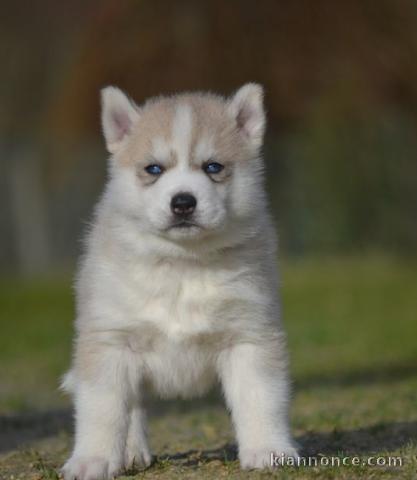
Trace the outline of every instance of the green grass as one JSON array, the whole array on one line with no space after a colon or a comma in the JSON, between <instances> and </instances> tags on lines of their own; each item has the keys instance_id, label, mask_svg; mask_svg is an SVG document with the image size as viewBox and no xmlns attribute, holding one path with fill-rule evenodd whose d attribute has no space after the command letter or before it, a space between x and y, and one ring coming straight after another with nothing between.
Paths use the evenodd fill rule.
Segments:
<instances>
[{"instance_id":1,"label":"green grass","mask_svg":"<svg viewBox=\"0 0 417 480\"><path fill-rule=\"evenodd\" d=\"M0 413L12 410L23 410L53 405L62 401L62 396L57 392L58 379L69 363L70 355L73 309L73 301L70 281L61 279L32 282L23 282L3 279L0 283L0 405Z\"/></svg>"},{"instance_id":2,"label":"green grass","mask_svg":"<svg viewBox=\"0 0 417 480\"><path fill-rule=\"evenodd\" d=\"M305 467L297 470L287 467L272 475L282 479L291 478L349 479L354 478L415 478L417 461L417 262L376 257L363 258L315 259L282 264L282 293L285 326L288 332L294 382L293 429L306 455L359 456L361 457L399 455L403 458L403 467ZM0 285L0 414L0 449L5 450L4 438L8 431L18 447L0 455L0 478L56 479L55 468L63 462L71 445L67 414L53 413L42 415L25 413L34 409L46 411L67 405L66 401L56 390L58 378L69 364L73 310L70 283L63 280L21 284L4 280ZM270 472L241 472L231 447L233 434L227 414L215 394L206 399L192 402L159 402L153 407L150 422L150 440L157 457L155 464L145 472L130 472L124 479L219 478L270 478Z\"/></svg>"}]
</instances>

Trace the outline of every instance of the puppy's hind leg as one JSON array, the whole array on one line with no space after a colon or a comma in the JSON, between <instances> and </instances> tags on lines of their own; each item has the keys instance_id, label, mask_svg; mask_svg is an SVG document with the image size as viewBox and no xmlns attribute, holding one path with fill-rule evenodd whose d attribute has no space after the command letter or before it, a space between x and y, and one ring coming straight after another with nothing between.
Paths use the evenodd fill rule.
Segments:
<instances>
[{"instance_id":1,"label":"puppy's hind leg","mask_svg":"<svg viewBox=\"0 0 417 480\"><path fill-rule=\"evenodd\" d=\"M133 466L143 467L147 467L151 464L152 456L149 450L147 439L147 433L146 416L145 412L138 401L132 408L130 414L128 433L125 456L125 467L129 468Z\"/></svg>"}]
</instances>

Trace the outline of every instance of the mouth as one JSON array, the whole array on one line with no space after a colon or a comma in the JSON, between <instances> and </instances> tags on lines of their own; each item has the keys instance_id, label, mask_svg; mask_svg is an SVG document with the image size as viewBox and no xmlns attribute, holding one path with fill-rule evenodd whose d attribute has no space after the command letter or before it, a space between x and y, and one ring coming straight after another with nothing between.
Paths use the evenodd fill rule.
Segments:
<instances>
[{"instance_id":1,"label":"mouth","mask_svg":"<svg viewBox=\"0 0 417 480\"><path fill-rule=\"evenodd\" d=\"M168 230L176 229L181 230L185 229L183 230L189 229L193 227L200 228L198 224L185 220L184 220L171 224L168 228Z\"/></svg>"}]
</instances>

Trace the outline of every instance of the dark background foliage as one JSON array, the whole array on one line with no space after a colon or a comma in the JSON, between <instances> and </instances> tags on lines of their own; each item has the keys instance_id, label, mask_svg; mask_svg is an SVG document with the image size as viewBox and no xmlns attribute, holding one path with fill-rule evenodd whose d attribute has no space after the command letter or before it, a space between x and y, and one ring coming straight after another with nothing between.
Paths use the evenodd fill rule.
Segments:
<instances>
[{"instance_id":1,"label":"dark background foliage","mask_svg":"<svg viewBox=\"0 0 417 480\"><path fill-rule=\"evenodd\" d=\"M0 88L0 149L1 161L0 194L1 209L0 268L28 274L71 267L78 250L81 233L105 178L106 156L100 134L98 90L107 84L119 85L139 103L149 96L183 90L208 89L228 94L247 81L258 81L265 85L269 124L265 150L271 200L277 217L282 249L287 254L348 253L380 250L401 255L415 253L417 232L417 4L413 0L287 1L264 0L257 2L242 0L121 1L58 2L47 0L40 2L2 2L0 45L2 72Z\"/></svg>"}]
</instances>

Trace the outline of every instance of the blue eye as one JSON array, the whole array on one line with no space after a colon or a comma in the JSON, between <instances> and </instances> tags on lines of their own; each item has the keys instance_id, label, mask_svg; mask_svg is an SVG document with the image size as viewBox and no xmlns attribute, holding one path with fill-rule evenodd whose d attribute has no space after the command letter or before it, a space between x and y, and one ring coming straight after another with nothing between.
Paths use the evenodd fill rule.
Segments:
<instances>
[{"instance_id":1,"label":"blue eye","mask_svg":"<svg viewBox=\"0 0 417 480\"><path fill-rule=\"evenodd\" d=\"M216 174L220 172L224 169L224 166L216 162L210 162L212 163L205 164L203 167L204 172L208 174Z\"/></svg>"},{"instance_id":2,"label":"blue eye","mask_svg":"<svg viewBox=\"0 0 417 480\"><path fill-rule=\"evenodd\" d=\"M156 164L152 164L145 167L145 171L151 175L155 175L156 176L162 174L163 170L163 166L162 168L161 166Z\"/></svg>"}]
</instances>

